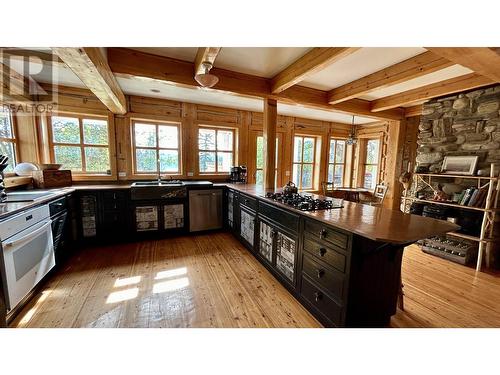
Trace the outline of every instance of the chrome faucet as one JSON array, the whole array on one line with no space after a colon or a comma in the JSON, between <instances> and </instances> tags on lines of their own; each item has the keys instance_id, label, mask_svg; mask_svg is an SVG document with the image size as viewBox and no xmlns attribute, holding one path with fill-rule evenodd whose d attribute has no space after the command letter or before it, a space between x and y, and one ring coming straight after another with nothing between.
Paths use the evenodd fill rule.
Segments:
<instances>
[{"instance_id":1,"label":"chrome faucet","mask_svg":"<svg viewBox=\"0 0 500 375\"><path fill-rule=\"evenodd\" d=\"M161 184L161 177L160 162L160 158L158 158L157 161L157 165L158 175L157 180L158 184Z\"/></svg>"}]
</instances>

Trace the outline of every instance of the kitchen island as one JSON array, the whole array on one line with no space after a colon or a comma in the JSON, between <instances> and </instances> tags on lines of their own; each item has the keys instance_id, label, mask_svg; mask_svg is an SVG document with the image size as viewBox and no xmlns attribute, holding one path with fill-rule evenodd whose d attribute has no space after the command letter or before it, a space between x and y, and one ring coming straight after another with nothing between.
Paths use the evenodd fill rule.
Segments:
<instances>
[{"instance_id":1,"label":"kitchen island","mask_svg":"<svg viewBox=\"0 0 500 375\"><path fill-rule=\"evenodd\" d=\"M302 211L266 197L266 193L273 192L254 185L230 184L213 184L209 189L222 189L224 193L224 227L233 233L290 293L298 300L324 325L330 327L382 327L387 325L391 316L395 313L401 284L401 260L404 247L420 239L457 230L457 226L450 223L381 208L344 201L342 208L312 211ZM72 195L75 202L72 214L78 235L73 244L91 246L98 243L136 240L151 236L169 237L188 233L189 216L185 216L184 227L179 230L165 230L139 233L135 233L134 203L131 199L131 186L127 184L107 185L77 185L67 188L53 190L55 194L32 203L8 203L1 205L0 217L4 219L25 209L50 202L63 196ZM90 201L94 227L89 229L82 218L89 214ZM186 184L187 191L197 187ZM187 199L183 204L189 206Z\"/></svg>"}]
</instances>

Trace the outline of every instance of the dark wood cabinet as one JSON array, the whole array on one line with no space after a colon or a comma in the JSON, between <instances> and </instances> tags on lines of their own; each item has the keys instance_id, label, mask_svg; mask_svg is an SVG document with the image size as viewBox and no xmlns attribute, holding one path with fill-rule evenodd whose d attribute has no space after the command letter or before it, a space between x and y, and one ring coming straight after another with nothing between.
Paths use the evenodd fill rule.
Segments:
<instances>
[{"instance_id":1,"label":"dark wood cabinet","mask_svg":"<svg viewBox=\"0 0 500 375\"><path fill-rule=\"evenodd\" d=\"M227 189L227 197L226 201L227 207L227 220L226 224L227 228L235 234L239 236L240 230L239 202L239 193L232 189Z\"/></svg>"}]
</instances>

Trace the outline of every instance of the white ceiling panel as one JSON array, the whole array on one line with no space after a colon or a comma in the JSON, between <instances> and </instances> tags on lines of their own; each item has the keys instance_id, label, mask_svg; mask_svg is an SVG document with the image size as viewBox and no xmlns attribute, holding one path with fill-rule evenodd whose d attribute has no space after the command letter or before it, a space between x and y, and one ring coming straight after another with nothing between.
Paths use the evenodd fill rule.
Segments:
<instances>
[{"instance_id":1,"label":"white ceiling panel","mask_svg":"<svg viewBox=\"0 0 500 375\"><path fill-rule=\"evenodd\" d=\"M50 66L44 65L41 63L30 61L29 68L30 75L38 82L45 83L50 83L56 85L61 85L73 87L86 87L83 83L73 72L70 68L62 64L54 64ZM22 60L11 60L10 63L11 68L23 75L23 64Z\"/></svg>"},{"instance_id":2,"label":"white ceiling panel","mask_svg":"<svg viewBox=\"0 0 500 375\"><path fill-rule=\"evenodd\" d=\"M388 47L367 47L361 49L329 66L323 70L309 77L299 84L303 86L324 90L330 90L363 77L420 54L426 51L424 48L416 47L406 47L402 48Z\"/></svg>"},{"instance_id":3,"label":"white ceiling panel","mask_svg":"<svg viewBox=\"0 0 500 375\"><path fill-rule=\"evenodd\" d=\"M360 97L362 99L369 100L373 100L392 95L442 81L464 75L471 73L471 70L460 65L454 65L447 68L416 78L404 82L371 92Z\"/></svg>"}]
</instances>

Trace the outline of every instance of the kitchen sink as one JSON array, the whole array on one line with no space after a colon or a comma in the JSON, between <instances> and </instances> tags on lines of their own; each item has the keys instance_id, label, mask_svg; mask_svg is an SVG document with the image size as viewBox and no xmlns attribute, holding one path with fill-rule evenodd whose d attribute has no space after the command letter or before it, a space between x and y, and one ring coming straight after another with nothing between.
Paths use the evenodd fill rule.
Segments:
<instances>
[{"instance_id":1,"label":"kitchen sink","mask_svg":"<svg viewBox=\"0 0 500 375\"><path fill-rule=\"evenodd\" d=\"M160 181L162 182L154 181L139 181L141 182L136 182L132 183L131 187L144 187L142 186L151 187L156 187L154 186L160 187L167 186L180 187L185 185L182 181Z\"/></svg>"}]
</instances>

